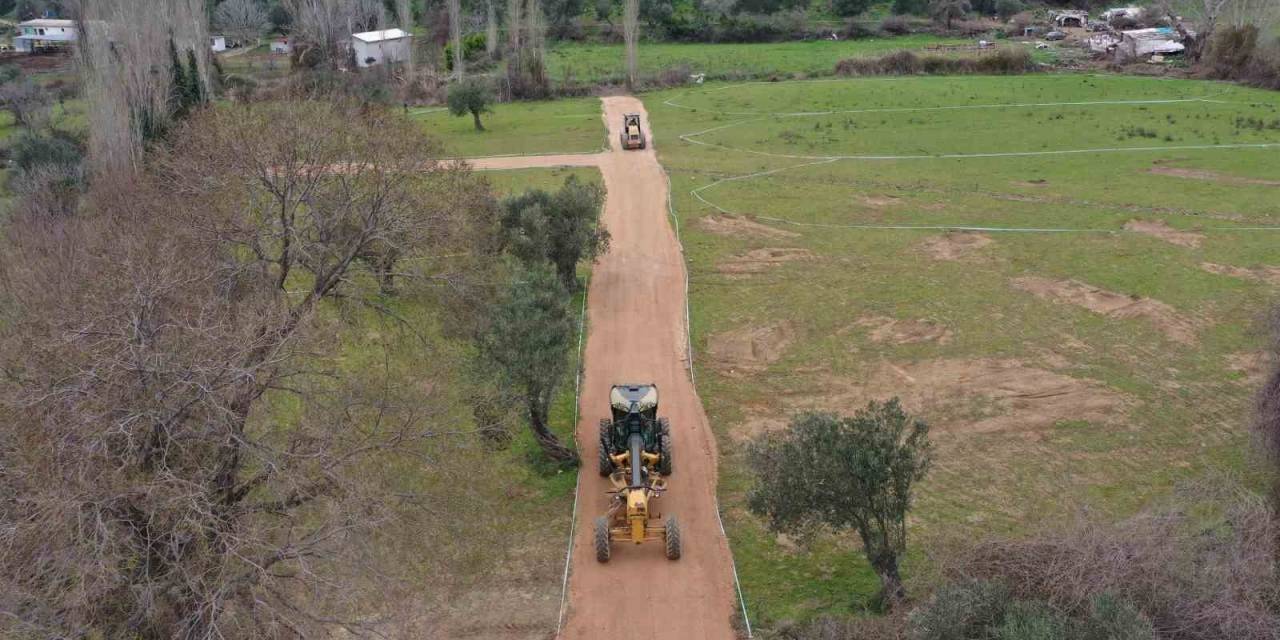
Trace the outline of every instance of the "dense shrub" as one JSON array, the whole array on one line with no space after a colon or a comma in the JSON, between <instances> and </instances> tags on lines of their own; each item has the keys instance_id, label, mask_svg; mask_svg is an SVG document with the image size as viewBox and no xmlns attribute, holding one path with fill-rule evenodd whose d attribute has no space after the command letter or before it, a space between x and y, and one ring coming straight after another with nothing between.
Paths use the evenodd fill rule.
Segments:
<instances>
[{"instance_id":1,"label":"dense shrub","mask_svg":"<svg viewBox=\"0 0 1280 640\"><path fill-rule=\"evenodd\" d=\"M902 15L894 15L885 18L882 22L880 26L881 31L887 34L894 35L907 35L912 31L907 20Z\"/></svg>"},{"instance_id":2,"label":"dense shrub","mask_svg":"<svg viewBox=\"0 0 1280 640\"><path fill-rule=\"evenodd\" d=\"M1280 625L1280 573L1273 557L1278 523L1264 498L1228 480L1183 488L1167 506L1116 523L1086 516L1073 523L1024 540L987 540L951 557L945 573L957 581L989 581L1004 584L1014 599L1044 602L1063 615L1090 612L1081 632L1089 640L1099 638L1152 639L1149 629L1158 629L1161 640L1273 640Z\"/></svg>"},{"instance_id":3,"label":"dense shrub","mask_svg":"<svg viewBox=\"0 0 1280 640\"><path fill-rule=\"evenodd\" d=\"M1016 15L1022 12L1026 9L1026 5L1020 0L996 0L994 7L995 13L1001 18L1007 20Z\"/></svg>"},{"instance_id":4,"label":"dense shrub","mask_svg":"<svg viewBox=\"0 0 1280 640\"><path fill-rule=\"evenodd\" d=\"M14 166L25 173L46 167L72 167L80 164L83 156L82 151L75 141L63 135L56 134L48 135L24 130L11 145L10 153Z\"/></svg>"},{"instance_id":5,"label":"dense shrub","mask_svg":"<svg viewBox=\"0 0 1280 640\"><path fill-rule=\"evenodd\" d=\"M464 61L470 62L478 59L485 53L486 45L486 35L483 33L471 33L464 37L462 43L463 55ZM444 56L447 70L452 71L453 67L453 47L452 42L445 45Z\"/></svg>"},{"instance_id":6,"label":"dense shrub","mask_svg":"<svg viewBox=\"0 0 1280 640\"><path fill-rule=\"evenodd\" d=\"M1037 68L1029 52L1016 48L1001 48L992 53L971 57L950 57L938 55L927 55L921 56L909 51L898 51L879 57L852 58L839 61L834 69L837 75L855 76L874 75L911 75L923 73L931 75L972 74L1001 75L1027 73Z\"/></svg>"},{"instance_id":7,"label":"dense shrub","mask_svg":"<svg viewBox=\"0 0 1280 640\"><path fill-rule=\"evenodd\" d=\"M986 630L997 626L1003 619L1008 606L1009 594L1007 588L996 582L978 580L955 582L939 588L930 600L911 613L909 618L913 640L963 640L980 635Z\"/></svg>"}]
</instances>

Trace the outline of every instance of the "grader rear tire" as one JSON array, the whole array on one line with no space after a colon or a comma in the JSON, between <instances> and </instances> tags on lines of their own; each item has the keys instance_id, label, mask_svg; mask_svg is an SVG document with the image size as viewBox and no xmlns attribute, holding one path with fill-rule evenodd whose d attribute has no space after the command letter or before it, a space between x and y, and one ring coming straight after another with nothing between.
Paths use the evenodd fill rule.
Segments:
<instances>
[{"instance_id":1,"label":"grader rear tire","mask_svg":"<svg viewBox=\"0 0 1280 640\"><path fill-rule=\"evenodd\" d=\"M611 554L611 546L609 522L607 517L602 516L595 519L594 541L597 562L606 563L610 560Z\"/></svg>"},{"instance_id":2,"label":"grader rear tire","mask_svg":"<svg viewBox=\"0 0 1280 640\"><path fill-rule=\"evenodd\" d=\"M666 519L665 526L665 554L668 560L678 560L681 556L682 551L681 546L680 531L678 523L674 516L670 516Z\"/></svg>"},{"instance_id":3,"label":"grader rear tire","mask_svg":"<svg viewBox=\"0 0 1280 640\"><path fill-rule=\"evenodd\" d=\"M599 472L601 476L606 477L610 475L614 470L614 465L610 456L611 442L610 431L612 422L607 419L601 419L599 429L600 429L599 438Z\"/></svg>"}]
</instances>

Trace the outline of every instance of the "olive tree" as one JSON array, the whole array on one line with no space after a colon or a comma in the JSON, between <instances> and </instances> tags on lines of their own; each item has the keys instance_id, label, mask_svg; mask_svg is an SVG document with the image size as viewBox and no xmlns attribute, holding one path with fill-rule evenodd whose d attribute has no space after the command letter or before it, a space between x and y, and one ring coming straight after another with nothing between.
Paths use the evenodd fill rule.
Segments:
<instances>
[{"instance_id":1,"label":"olive tree","mask_svg":"<svg viewBox=\"0 0 1280 640\"><path fill-rule=\"evenodd\" d=\"M872 402L851 417L827 413L804 413L794 419L789 430L764 435L749 445L748 456L757 481L747 498L750 511L767 519L769 528L779 532L806 532L825 527L838 532L853 529L860 537L866 558L882 582L881 602L890 609L906 597L899 571L899 560L906 548L906 515L911 507L913 484L923 478L930 464L931 450L926 423L905 413L896 398L887 402Z\"/></svg>"},{"instance_id":2,"label":"olive tree","mask_svg":"<svg viewBox=\"0 0 1280 640\"><path fill-rule=\"evenodd\" d=\"M608 232L599 226L599 217L604 198L603 188L597 183L580 181L571 175L557 192L550 193L540 189L532 189L506 201L500 221L504 231L503 239L507 251L527 264L546 262L552 265L562 284L569 292L578 288L576 272L578 264L584 260L591 260L607 251L610 239Z\"/></svg>"},{"instance_id":3,"label":"olive tree","mask_svg":"<svg viewBox=\"0 0 1280 640\"><path fill-rule=\"evenodd\" d=\"M929 12L931 17L937 22L944 25L947 29L951 29L954 20L966 16L971 10L971 6L969 0L932 0L929 4Z\"/></svg>"},{"instance_id":4,"label":"olive tree","mask_svg":"<svg viewBox=\"0 0 1280 640\"><path fill-rule=\"evenodd\" d=\"M470 78L457 81L449 87L447 98L447 105L452 114L460 117L470 113L473 118L475 128L478 132L484 130L480 115L491 111L491 104L493 100L493 94L489 87L483 80L476 78Z\"/></svg>"},{"instance_id":5,"label":"olive tree","mask_svg":"<svg viewBox=\"0 0 1280 640\"><path fill-rule=\"evenodd\" d=\"M485 359L492 363L513 392L521 397L526 407L528 422L535 439L548 457L558 462L576 463L578 459L576 452L562 444L549 425L550 405L568 369L568 354L573 342L575 329L569 294L552 271L544 264L518 270L505 294L493 310L488 329L480 338L480 349Z\"/></svg>"}]
</instances>

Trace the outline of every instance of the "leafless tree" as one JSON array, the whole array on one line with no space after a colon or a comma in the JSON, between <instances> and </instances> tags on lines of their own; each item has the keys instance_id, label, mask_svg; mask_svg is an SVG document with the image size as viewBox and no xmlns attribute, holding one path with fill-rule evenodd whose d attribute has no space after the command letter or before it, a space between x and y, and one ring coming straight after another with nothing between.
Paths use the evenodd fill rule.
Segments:
<instances>
[{"instance_id":1,"label":"leafless tree","mask_svg":"<svg viewBox=\"0 0 1280 640\"><path fill-rule=\"evenodd\" d=\"M498 43L499 33L496 9L495 0L486 0L486 53L490 59L494 59L498 51Z\"/></svg>"},{"instance_id":2,"label":"leafless tree","mask_svg":"<svg viewBox=\"0 0 1280 640\"><path fill-rule=\"evenodd\" d=\"M28 77L23 77L0 86L0 107L10 112L16 125L30 129L39 129L48 123L54 96Z\"/></svg>"},{"instance_id":3,"label":"leafless tree","mask_svg":"<svg viewBox=\"0 0 1280 640\"><path fill-rule=\"evenodd\" d=\"M1272 0L1179 0L1172 5L1176 12L1192 24L1196 31L1190 50L1193 57L1198 60L1205 51L1205 47L1212 39L1217 27L1223 24L1234 27L1255 26L1265 33L1280 22L1280 4Z\"/></svg>"},{"instance_id":4,"label":"leafless tree","mask_svg":"<svg viewBox=\"0 0 1280 640\"><path fill-rule=\"evenodd\" d=\"M624 15L624 34L627 68L627 90L633 90L637 79L637 44L639 33L639 0L626 0Z\"/></svg>"},{"instance_id":5,"label":"leafless tree","mask_svg":"<svg viewBox=\"0 0 1280 640\"><path fill-rule=\"evenodd\" d=\"M449 31L452 45L453 73L455 80L461 80L465 74L465 59L462 40L461 4L460 0L448 0Z\"/></svg>"},{"instance_id":6,"label":"leafless tree","mask_svg":"<svg viewBox=\"0 0 1280 640\"><path fill-rule=\"evenodd\" d=\"M320 313L322 303L372 304L373 279L361 268L363 256L393 247L413 263L418 280L448 281L453 243L468 240L459 227L493 206L487 188L459 168L430 161L431 144L402 119L344 112L326 103L304 103L207 110L185 125L176 148L157 157L146 174L99 185L81 215L64 219L21 217L15 221L0 264L0 561L0 631L45 637L193 638L315 636L345 617L315 606L350 585L361 543L395 516L392 477L379 469L422 465L423 448L446 427L446 409L373 366L352 377L334 351L332 322ZM359 632L375 619L368 608L351 615L347 630Z\"/></svg>"},{"instance_id":7,"label":"leafless tree","mask_svg":"<svg viewBox=\"0 0 1280 640\"><path fill-rule=\"evenodd\" d=\"M173 95L170 44L181 53L194 52L202 86L209 86L210 69L206 11L203 0L174 0L158 3L151 0L97 0L84 3L72 12L79 17L79 64L84 94L89 100L89 146L91 168L98 174L137 170L141 159L144 140L149 134L170 124L170 100Z\"/></svg>"},{"instance_id":8,"label":"leafless tree","mask_svg":"<svg viewBox=\"0 0 1280 640\"><path fill-rule=\"evenodd\" d=\"M333 69L344 68L350 59L350 41L352 33L381 29L386 25L385 7L380 0L283 0L282 4L293 18L291 32L298 45L295 55L309 65Z\"/></svg>"},{"instance_id":9,"label":"leafless tree","mask_svg":"<svg viewBox=\"0 0 1280 640\"><path fill-rule=\"evenodd\" d=\"M267 12L263 6L256 0L225 0L215 8L214 17L214 24L227 35L229 35L242 42L251 42L256 45L263 34L271 27Z\"/></svg>"}]
</instances>

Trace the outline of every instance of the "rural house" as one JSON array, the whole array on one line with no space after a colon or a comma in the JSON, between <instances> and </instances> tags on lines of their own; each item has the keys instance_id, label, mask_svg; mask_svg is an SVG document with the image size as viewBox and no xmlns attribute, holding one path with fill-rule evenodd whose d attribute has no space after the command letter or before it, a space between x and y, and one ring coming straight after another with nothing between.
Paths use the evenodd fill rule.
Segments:
<instances>
[{"instance_id":1,"label":"rural house","mask_svg":"<svg viewBox=\"0 0 1280 640\"><path fill-rule=\"evenodd\" d=\"M26 52L34 52L42 50L64 47L77 40L77 33L76 24L73 20L50 19L34 19L18 23L18 34L14 39L14 46L17 51Z\"/></svg>"},{"instance_id":2,"label":"rural house","mask_svg":"<svg viewBox=\"0 0 1280 640\"><path fill-rule=\"evenodd\" d=\"M1088 12L1075 10L1065 10L1063 11L1052 12L1052 17L1056 26L1060 28L1085 28L1088 24Z\"/></svg>"},{"instance_id":3,"label":"rural house","mask_svg":"<svg viewBox=\"0 0 1280 640\"><path fill-rule=\"evenodd\" d=\"M356 33L352 35L352 46L358 67L368 67L386 62L391 63L408 61L410 57L413 35L400 29L387 30Z\"/></svg>"},{"instance_id":4,"label":"rural house","mask_svg":"<svg viewBox=\"0 0 1280 640\"><path fill-rule=\"evenodd\" d=\"M1179 35L1168 27L1122 31L1120 40L1117 44L1116 53L1118 60L1131 60L1158 54L1162 55L1177 54L1184 52L1185 46L1178 41Z\"/></svg>"}]
</instances>

